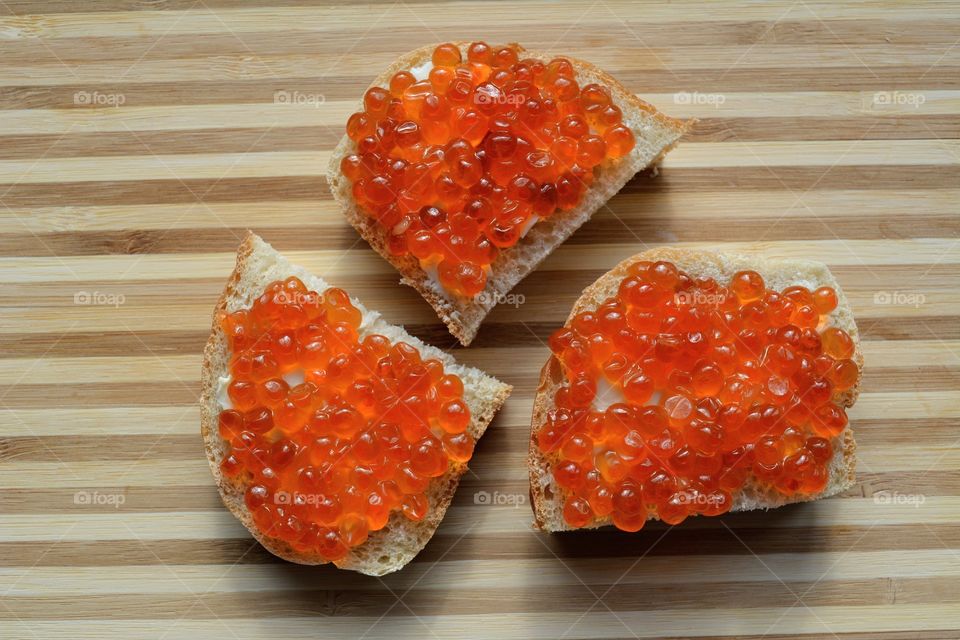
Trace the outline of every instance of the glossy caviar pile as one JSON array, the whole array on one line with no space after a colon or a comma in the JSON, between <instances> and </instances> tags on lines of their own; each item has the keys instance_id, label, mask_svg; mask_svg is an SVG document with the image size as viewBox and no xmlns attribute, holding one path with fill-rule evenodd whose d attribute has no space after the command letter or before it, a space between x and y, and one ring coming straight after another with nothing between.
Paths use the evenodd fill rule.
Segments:
<instances>
[{"instance_id":1,"label":"glossy caviar pile","mask_svg":"<svg viewBox=\"0 0 960 640\"><path fill-rule=\"evenodd\" d=\"M356 151L341 160L341 172L351 181L356 202L384 229L388 250L395 255L412 255L423 265L434 266L444 289L459 296L472 297L484 290L488 268L500 250L515 245L528 225L557 211L573 209L594 180L594 171L604 160L624 157L636 145L633 133L622 121L622 110L612 103L609 88L596 84L578 85L571 62L560 57L546 63L530 58L521 59L515 47L494 48L480 41L470 44L465 59L456 44L441 44L433 51L428 79L418 80L408 70L395 73L386 87L372 87L364 95L364 111L353 114L347 122L347 136L356 143Z\"/></svg>"},{"instance_id":2,"label":"glossy caviar pile","mask_svg":"<svg viewBox=\"0 0 960 640\"><path fill-rule=\"evenodd\" d=\"M731 509L733 499L749 479L785 496L819 493L826 487L834 438L844 430L848 420L837 396L855 386L859 376L853 339L840 328L827 327L826 316L837 307L837 293L827 286L813 291L796 285L779 292L767 289L760 274L742 270L722 285L711 279L692 279L669 262L636 262L619 285L618 294L592 311L581 313L550 337L550 349L561 364L566 379L555 395L555 405L537 435L538 445L550 461L553 478L564 494L563 518L568 525L580 528L608 515L617 527L630 532L642 528L649 515L675 525L692 514L719 515Z\"/></svg>"},{"instance_id":3,"label":"glossy caviar pile","mask_svg":"<svg viewBox=\"0 0 960 640\"><path fill-rule=\"evenodd\" d=\"M328 560L336 560L367 539L369 533L383 528L394 510L414 521L421 521L430 509L426 492L432 478L445 474L451 462L466 462L472 455L474 441L467 431L471 413L463 400L463 383L457 376L446 373L440 360L423 360L415 347L374 334L358 338L361 314L344 291L332 287L321 294L308 290L295 276L269 285L249 309L222 315L221 322L230 344L230 382L226 390L232 406L219 414L219 432L229 445L220 467L226 477L243 484L244 499L260 532L287 542L297 551L318 554Z\"/></svg>"}]
</instances>

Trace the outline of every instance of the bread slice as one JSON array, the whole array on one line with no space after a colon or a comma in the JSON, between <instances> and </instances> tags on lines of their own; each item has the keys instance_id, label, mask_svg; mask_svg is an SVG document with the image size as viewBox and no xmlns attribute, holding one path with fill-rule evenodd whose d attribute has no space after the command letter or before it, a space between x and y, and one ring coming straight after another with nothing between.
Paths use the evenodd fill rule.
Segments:
<instances>
[{"instance_id":1,"label":"bread slice","mask_svg":"<svg viewBox=\"0 0 960 640\"><path fill-rule=\"evenodd\" d=\"M249 232L238 251L236 266L216 305L212 332L204 350L201 377L201 428L207 457L224 504L266 549L283 559L302 564L322 564L327 561L320 556L302 554L281 540L265 536L257 529L243 499L243 488L222 475L219 465L225 453L225 442L218 433L218 418L220 410L221 379L228 376L229 354L225 336L216 318L219 312L248 308L270 282L297 275L310 290L321 292L330 287L322 279L289 262L258 236ZM399 569L409 562L426 544L435 532L449 505L467 465L463 463L452 463L446 474L432 480L426 493L430 506L427 516L420 522L414 522L395 511L384 529L370 533L366 543L352 549L345 558L336 562L337 566L370 575L382 575ZM436 358L444 364L445 370L460 377L464 385L464 400L472 413L468 433L477 441L513 388L476 369L458 364L450 355L417 339L352 299L353 304L362 312L361 337L374 333L386 336L393 342L403 341L417 348L424 358Z\"/></svg>"},{"instance_id":2,"label":"bread slice","mask_svg":"<svg viewBox=\"0 0 960 640\"><path fill-rule=\"evenodd\" d=\"M640 261L669 261L692 277L710 277L719 282L728 282L736 272L751 269L762 275L768 287L779 291L789 286L800 285L813 289L828 285L836 291L839 306L828 317L829 325L841 328L850 335L856 346L853 359L862 373L863 361L858 330L852 312L842 291L826 265L814 261L768 259L757 256L737 254L720 254L704 251L660 248L643 252L623 261L586 288L571 310L567 324L579 313L596 308L608 298L616 295L620 283L633 263ZM548 461L538 448L536 436L552 406L554 395L564 380L560 362L552 354L542 371L533 407L532 424L528 458L531 499L536 527L552 532L572 530L562 517L563 498L552 477ZM833 440L834 456L828 464L829 481L824 491L817 495L800 495L786 497L749 480L743 491L734 498L732 511L775 508L789 503L808 501L835 495L851 487L855 479L855 444L850 425ZM839 403L846 407L853 406L859 392L859 380L857 385L840 396ZM611 523L607 517L587 528L594 528Z\"/></svg>"},{"instance_id":3,"label":"bread slice","mask_svg":"<svg viewBox=\"0 0 960 640\"><path fill-rule=\"evenodd\" d=\"M341 159L355 151L355 143L344 135L331 156L327 176L332 195L340 203L349 222L371 246L401 273L401 282L416 289L432 306L453 335L466 347L473 340L484 317L522 279L584 223L638 172L660 160L677 142L695 121L682 121L665 116L649 104L638 98L610 75L587 62L568 57L574 67L579 84L599 83L609 88L614 103L623 110L623 122L635 133L636 147L624 158L604 161L592 186L585 191L578 206L568 211L558 211L534 225L516 245L501 252L493 263L484 292L471 299L460 298L448 293L422 269L417 259L411 256L392 256L387 249L382 228L360 209L353 196L351 182L339 172ZM375 79L371 86L386 86L394 73L429 63L435 44L415 50L401 57ZM525 50L517 45L522 58L527 57L548 61L555 56ZM458 45L465 56L469 43L461 41Z\"/></svg>"}]
</instances>

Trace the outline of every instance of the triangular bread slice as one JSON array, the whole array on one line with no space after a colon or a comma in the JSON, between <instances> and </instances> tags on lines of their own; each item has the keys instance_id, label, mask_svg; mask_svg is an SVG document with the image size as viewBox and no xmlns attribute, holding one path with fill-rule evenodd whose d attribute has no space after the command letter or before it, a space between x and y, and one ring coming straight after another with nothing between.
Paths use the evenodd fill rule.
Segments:
<instances>
[{"instance_id":1,"label":"triangular bread slice","mask_svg":"<svg viewBox=\"0 0 960 640\"><path fill-rule=\"evenodd\" d=\"M371 246L400 272L402 283L413 287L428 301L453 335L466 347L473 340L485 316L521 280L583 224L638 172L658 162L679 140L694 122L670 118L636 96L613 77L588 62L565 56L571 61L579 84L598 83L609 88L614 102L623 111L623 122L635 133L636 145L628 155L615 161L605 160L592 186L585 191L578 206L568 211L558 211L533 226L517 244L501 252L492 265L485 290L473 299L459 298L448 293L424 271L413 256L391 256L385 244L384 234L375 221L360 209L353 196L351 182L339 172L341 159L355 150L355 143L345 135L333 152L329 164L327 178L332 195L340 203L349 222ZM372 82L371 86L387 86L393 74L429 63L435 44L415 50L401 57ZM556 56L530 51L518 46L521 58L530 57L546 62ZM465 55L470 42L456 43Z\"/></svg>"},{"instance_id":2,"label":"triangular bread slice","mask_svg":"<svg viewBox=\"0 0 960 640\"><path fill-rule=\"evenodd\" d=\"M596 308L608 298L616 295L620 284L632 264L639 261L669 261L692 277L710 277L719 282L728 282L735 273L742 270L754 270L761 274L768 288L779 291L789 286L800 285L812 289L830 285L836 292L839 306L829 315L829 325L841 328L850 335L856 346L853 360L862 374L863 360L858 329L846 298L828 267L820 262L789 259L772 259L742 254L721 254L709 252L667 248L660 248L643 252L623 261L586 288L571 310L567 324L579 313ZM545 422L556 392L564 380L560 363L552 355L542 370L534 403L528 459L531 499L536 527L550 532L572 530L562 517L563 497L552 476L549 463L537 445L536 434ZM786 497L749 479L746 487L734 499L731 511L775 508L790 503L810 501L838 494L852 486L855 480L855 442L849 424L840 435L833 439L834 455L828 464L829 482L821 494ZM859 380L857 385L839 396L839 403L846 407L853 406L859 392ZM594 528L610 524L610 519L606 518L586 528Z\"/></svg>"},{"instance_id":3,"label":"triangular bread slice","mask_svg":"<svg viewBox=\"0 0 960 640\"><path fill-rule=\"evenodd\" d=\"M294 550L285 541L265 536L257 529L243 499L243 488L223 476L219 465L225 453L225 442L218 433L218 418L221 407L222 379L228 376L229 352L223 331L216 319L219 312L248 308L270 282L297 275L310 290L322 292L330 286L324 280L291 263L258 236L249 233L238 249L236 267L216 305L212 332L204 350L201 378L201 428L207 456L224 504L266 549L283 559L302 564L322 564L327 561L318 556L306 555ZM460 479L467 469L466 463L452 463L447 473L432 480L426 493L431 508L421 522L412 522L397 511L392 514L385 528L371 533L365 543L351 550L345 558L336 562L337 566L370 575L381 575L400 569L422 549L433 535L449 506ZM362 312L361 337L374 333L384 335L393 342L403 341L418 349L423 357L441 360L446 370L460 377L464 385L464 400L472 413L468 433L477 441L513 388L476 369L456 363L450 355L411 336L400 327L388 323L378 312L367 309L355 299L350 300Z\"/></svg>"}]
</instances>

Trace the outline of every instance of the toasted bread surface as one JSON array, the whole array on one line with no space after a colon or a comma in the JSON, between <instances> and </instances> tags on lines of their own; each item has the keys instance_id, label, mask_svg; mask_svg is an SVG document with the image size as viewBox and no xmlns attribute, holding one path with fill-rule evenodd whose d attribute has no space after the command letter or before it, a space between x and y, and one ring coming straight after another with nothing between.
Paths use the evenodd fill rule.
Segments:
<instances>
[{"instance_id":1,"label":"toasted bread surface","mask_svg":"<svg viewBox=\"0 0 960 640\"><path fill-rule=\"evenodd\" d=\"M206 454L224 504L265 548L279 557L301 564L323 564L328 561L318 555L304 554L294 549L285 541L265 535L257 529L243 499L243 487L225 477L220 471L220 463L225 454L226 444L217 431L223 382L229 375L229 349L224 333L216 319L219 312L248 308L270 282L297 275L310 290L322 292L330 286L320 278L289 262L258 236L249 233L238 250L236 267L216 305L212 332L204 350L201 379L201 428ZM336 562L337 566L370 575L382 575L399 569L409 562L427 543L438 527L454 495L460 478L467 470L466 463L452 463L446 474L432 480L426 493L430 506L427 516L421 522L414 522L395 511L383 529L370 533L367 541ZM394 342L403 341L417 348L424 358L436 358L444 364L445 370L460 377L464 385L464 400L472 413L468 433L477 441L513 388L476 369L458 364L450 355L407 334L402 328L388 323L377 312L369 310L353 298L352 303L363 313L359 335L382 334Z\"/></svg>"},{"instance_id":2,"label":"toasted bread surface","mask_svg":"<svg viewBox=\"0 0 960 640\"><path fill-rule=\"evenodd\" d=\"M355 151L355 143L344 135L331 156L327 176L331 192L342 207L348 221L373 248L401 273L401 282L414 288L428 301L454 336L465 346L470 344L487 314L510 290L595 213L639 171L657 162L674 146L693 123L667 117L633 94L614 78L588 62L569 57L580 85L597 82L609 88L614 103L623 110L623 122L635 133L636 147L624 158L604 161L593 184L583 195L579 205L568 211L558 211L535 224L516 245L501 252L492 264L485 290L473 298L463 298L450 294L411 256L393 256L387 249L384 234L375 221L363 212L352 195L351 183L340 171L340 163L343 157ZM435 45L428 45L402 56L373 81L372 86L386 86L394 73L428 63ZM553 57L518 47L523 56L548 61ZM458 46L465 55L469 42L459 42Z\"/></svg>"},{"instance_id":3,"label":"toasted bread surface","mask_svg":"<svg viewBox=\"0 0 960 640\"><path fill-rule=\"evenodd\" d=\"M828 324L845 330L854 341L856 348L853 358L862 374L863 360L858 329L846 298L829 269L823 263L801 260L771 259L745 254L726 254L670 248L659 248L643 252L623 261L586 288L571 310L567 324L579 313L596 308L608 298L616 295L619 285L631 265L639 261L669 261L692 277L710 277L719 282L727 282L737 271L751 269L762 275L768 287L779 291L789 286L800 285L813 289L823 286L831 286L837 292L838 306L829 316ZM552 476L549 461L538 448L536 435L553 406L553 397L564 381L560 362L552 355L542 370L533 409L528 458L531 499L534 515L534 526L549 531L572 530L562 517L563 497ZM814 495L798 495L787 497L750 479L741 493L735 496L731 512L775 508L786 504L814 500L837 494L852 486L855 480L855 442L849 425L840 435L833 439L834 455L828 464L829 482L821 493ZM859 379L857 385L840 396L839 401L844 407L851 407L859 396ZM591 524L587 529L612 524L608 516Z\"/></svg>"}]
</instances>

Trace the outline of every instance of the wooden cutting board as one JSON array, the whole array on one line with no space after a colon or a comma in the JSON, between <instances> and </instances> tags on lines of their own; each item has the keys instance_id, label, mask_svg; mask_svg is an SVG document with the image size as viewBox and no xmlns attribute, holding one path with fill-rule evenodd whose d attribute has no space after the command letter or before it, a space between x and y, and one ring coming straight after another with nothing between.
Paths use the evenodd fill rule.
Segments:
<instances>
[{"instance_id":1,"label":"wooden cutting board","mask_svg":"<svg viewBox=\"0 0 960 640\"><path fill-rule=\"evenodd\" d=\"M960 322L960 216L960 7L955 3L687 2L321 2L4 0L0 5L0 354L0 638L618 638L623 637L960 638ZM827 261L854 305L867 361L862 397L851 413L859 444L859 484L841 496L813 504L622 533L549 536L531 531L524 463L532 395L549 333L560 325L582 288L623 257L662 243ZM515 385L516 391L489 431L437 536L408 568L382 579L282 563L262 550L220 504L200 445L197 400L200 357L214 302L234 261L233 251L247 228L412 332ZM395 56L426 43L470 38L512 42L593 61L670 115L701 119L695 131L666 159L659 177L639 176L515 290L524 304L496 308L471 349L458 348L428 307L341 219L322 177L327 158L362 90Z\"/></svg>"}]
</instances>

